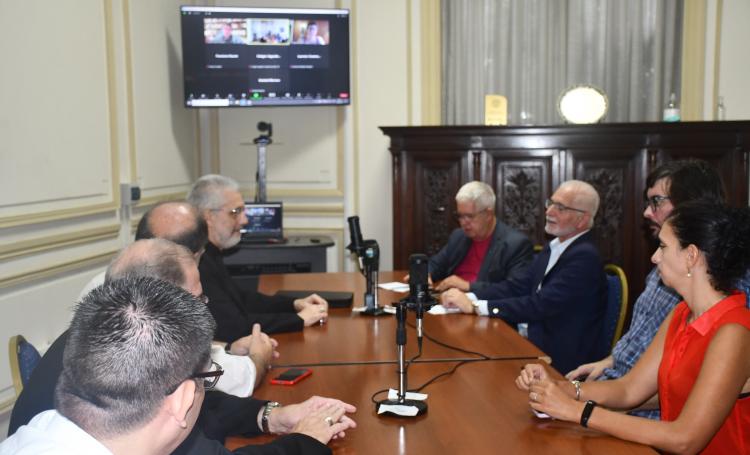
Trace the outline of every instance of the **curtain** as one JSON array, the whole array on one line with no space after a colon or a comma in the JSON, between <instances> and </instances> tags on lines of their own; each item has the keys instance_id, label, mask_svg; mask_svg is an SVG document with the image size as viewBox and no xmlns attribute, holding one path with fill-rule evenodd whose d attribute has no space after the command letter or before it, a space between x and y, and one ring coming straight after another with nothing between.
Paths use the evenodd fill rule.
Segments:
<instances>
[{"instance_id":1,"label":"curtain","mask_svg":"<svg viewBox=\"0 0 750 455\"><path fill-rule=\"evenodd\" d=\"M442 70L443 124L484 124L484 94L499 94L508 97L508 124L554 124L563 122L557 111L557 101L563 90L574 85L589 84L602 89L609 98L609 109L604 122L659 121L671 93L680 94L680 66L683 0L442 0Z\"/></svg>"}]
</instances>

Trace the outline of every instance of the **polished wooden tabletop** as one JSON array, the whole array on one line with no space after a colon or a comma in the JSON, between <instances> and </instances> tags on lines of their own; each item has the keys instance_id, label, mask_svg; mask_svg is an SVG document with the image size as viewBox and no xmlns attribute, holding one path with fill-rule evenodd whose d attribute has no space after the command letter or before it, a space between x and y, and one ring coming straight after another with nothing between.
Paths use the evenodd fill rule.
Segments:
<instances>
[{"instance_id":1,"label":"polished wooden tabletop","mask_svg":"<svg viewBox=\"0 0 750 455\"><path fill-rule=\"evenodd\" d=\"M303 332L274 335L280 344L276 368L269 373L269 378L275 376L287 366L316 364L310 377L293 386L271 385L267 380L253 393L257 398L289 403L301 402L313 394L337 398L357 406L357 412L352 416L359 426L348 432L345 439L332 441L328 444L336 454L384 454L483 453L638 454L654 454L653 450L644 446L616 439L572 423L540 419L531 414L527 395L515 388L514 381L522 365L534 361L517 357L534 358L545 355L500 319L458 314L425 316L423 350L420 359L428 362L413 363L408 370L408 388L413 389L456 366L459 361L443 361L447 359L480 358L476 355L441 346L439 342L496 359L463 364L453 373L437 380L421 391L429 395L427 413L415 418L378 416L371 397L380 390L398 387L395 335L396 321L394 316L364 316L346 309L331 309L329 320L324 324L306 328ZM260 279L259 290L266 293L287 290L351 291L355 293L354 306L362 306L365 280L357 273L265 275ZM412 358L417 352L416 332L413 327L414 316L410 311L407 332L406 358ZM268 441L270 437L248 439L236 437L226 441L229 448ZM407 295L381 290L379 294L380 305L398 301ZM403 277L404 272L380 272L380 282L396 281Z\"/></svg>"}]
</instances>

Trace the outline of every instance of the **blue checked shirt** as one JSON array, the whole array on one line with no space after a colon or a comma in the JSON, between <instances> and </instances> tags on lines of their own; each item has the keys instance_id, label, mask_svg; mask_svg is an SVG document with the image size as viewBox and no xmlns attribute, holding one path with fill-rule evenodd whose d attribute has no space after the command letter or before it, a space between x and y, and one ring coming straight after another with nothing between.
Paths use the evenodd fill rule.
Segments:
<instances>
[{"instance_id":1,"label":"blue checked shirt","mask_svg":"<svg viewBox=\"0 0 750 455\"><path fill-rule=\"evenodd\" d=\"M616 344L612 352L613 362L613 367L605 369L600 379L616 379L626 374L634 365L649 345L656 334L662 322L669 313L682 299L674 290L665 286L661 281L657 268L655 266L647 277L645 289L638 298L633 309L631 324L629 330ZM646 411L636 411L631 414L657 419L659 418L659 409Z\"/></svg>"}]
</instances>

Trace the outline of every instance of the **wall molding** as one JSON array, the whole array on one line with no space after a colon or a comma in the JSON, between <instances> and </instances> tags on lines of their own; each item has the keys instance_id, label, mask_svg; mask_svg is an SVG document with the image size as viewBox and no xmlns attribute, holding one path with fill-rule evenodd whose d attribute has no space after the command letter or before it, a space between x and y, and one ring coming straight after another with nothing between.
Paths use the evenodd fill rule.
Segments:
<instances>
[{"instance_id":1,"label":"wall molding","mask_svg":"<svg viewBox=\"0 0 750 455\"><path fill-rule=\"evenodd\" d=\"M119 223L106 226L44 237L0 245L0 260L4 261L9 259L29 256L46 252L66 247L70 247L104 240L115 239L119 236L120 227Z\"/></svg>"},{"instance_id":2,"label":"wall molding","mask_svg":"<svg viewBox=\"0 0 750 455\"><path fill-rule=\"evenodd\" d=\"M104 36L106 52L107 95L109 119L110 164L111 200L101 203L91 204L59 210L50 210L34 213L30 213L0 217L0 228L4 228L28 225L104 213L117 210L119 206L119 163L117 149L118 140L117 119L116 90L114 52L113 21L111 0L102 0L104 17Z\"/></svg>"},{"instance_id":3,"label":"wall molding","mask_svg":"<svg viewBox=\"0 0 750 455\"><path fill-rule=\"evenodd\" d=\"M18 274L0 278L0 287L9 287L43 280L58 276L62 274L87 268L106 263L121 249L113 248L98 254L84 257L46 267L28 271Z\"/></svg>"},{"instance_id":4,"label":"wall molding","mask_svg":"<svg viewBox=\"0 0 750 455\"><path fill-rule=\"evenodd\" d=\"M184 201L188 190L181 192L175 192L156 195L145 197L139 200L135 206L135 207L140 208L156 204L160 202L171 201Z\"/></svg>"},{"instance_id":5,"label":"wall molding","mask_svg":"<svg viewBox=\"0 0 750 455\"><path fill-rule=\"evenodd\" d=\"M329 216L333 216L340 217L344 212L344 208L343 204L320 205L294 204L284 204L284 215L293 215L297 216L302 215Z\"/></svg>"}]
</instances>

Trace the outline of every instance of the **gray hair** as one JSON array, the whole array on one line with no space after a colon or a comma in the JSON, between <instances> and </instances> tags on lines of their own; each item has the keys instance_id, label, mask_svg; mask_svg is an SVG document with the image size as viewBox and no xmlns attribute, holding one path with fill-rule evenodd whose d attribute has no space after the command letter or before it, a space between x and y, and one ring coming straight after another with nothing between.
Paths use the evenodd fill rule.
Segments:
<instances>
[{"instance_id":1,"label":"gray hair","mask_svg":"<svg viewBox=\"0 0 750 455\"><path fill-rule=\"evenodd\" d=\"M488 209L492 209L494 211L496 201L496 197L492 188L486 183L478 181L472 181L463 185L459 190L455 197L456 202L473 202L476 210L480 211Z\"/></svg>"},{"instance_id":2,"label":"gray hair","mask_svg":"<svg viewBox=\"0 0 750 455\"><path fill-rule=\"evenodd\" d=\"M575 207L586 211L590 213L589 227L593 226L595 217L599 207L600 199L597 191L592 185L586 182L578 180L569 180L562 183L558 189L568 189L573 191Z\"/></svg>"},{"instance_id":3,"label":"gray hair","mask_svg":"<svg viewBox=\"0 0 750 455\"><path fill-rule=\"evenodd\" d=\"M215 174L209 174L201 177L194 183L186 197L187 201L200 211L207 210L218 209L225 203L223 195L224 190L239 191L239 185L233 178Z\"/></svg>"},{"instance_id":4,"label":"gray hair","mask_svg":"<svg viewBox=\"0 0 750 455\"><path fill-rule=\"evenodd\" d=\"M129 277L111 281L95 289L80 301L75 309L63 358L63 369L55 390L55 406L58 411L96 439L103 439L126 435L150 422L157 413L165 398L195 373L206 369L210 359L210 344L215 327L215 323L206 305L184 290L167 282L147 277Z\"/></svg>"},{"instance_id":5,"label":"gray hair","mask_svg":"<svg viewBox=\"0 0 750 455\"><path fill-rule=\"evenodd\" d=\"M178 286L185 284L184 264L190 264L195 265L195 258L192 252L185 247L165 239L149 239L139 240L124 248L113 260L108 267L105 276L105 281L119 279L128 276L145 276L160 279Z\"/></svg>"}]
</instances>

